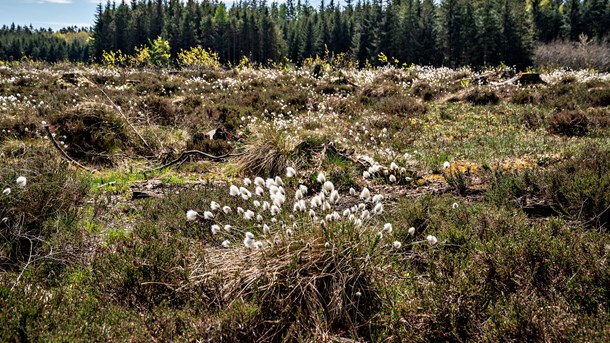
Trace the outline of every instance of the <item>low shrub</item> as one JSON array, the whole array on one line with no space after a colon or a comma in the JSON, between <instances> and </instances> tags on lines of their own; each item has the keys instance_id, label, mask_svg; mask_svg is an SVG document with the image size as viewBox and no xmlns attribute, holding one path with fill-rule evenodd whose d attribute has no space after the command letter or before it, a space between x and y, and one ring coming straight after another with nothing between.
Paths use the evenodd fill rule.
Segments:
<instances>
[{"instance_id":1,"label":"low shrub","mask_svg":"<svg viewBox=\"0 0 610 343\"><path fill-rule=\"evenodd\" d=\"M55 152L45 148L29 147L23 154L0 167L0 184L4 192L0 197L0 266L4 269L11 269L21 267L28 261L32 261L42 257L46 253L53 252L51 260L69 262L74 240L78 237L73 237L74 233L65 230L73 228L78 212L88 192L89 187L85 180L81 177L63 161L58 159ZM23 175L26 184L20 187L15 181Z\"/></svg>"},{"instance_id":2,"label":"low shrub","mask_svg":"<svg viewBox=\"0 0 610 343\"><path fill-rule=\"evenodd\" d=\"M475 87L466 93L464 100L471 103L475 105L480 105L497 104L500 100L496 92L491 89L487 87Z\"/></svg>"},{"instance_id":3,"label":"low shrub","mask_svg":"<svg viewBox=\"0 0 610 343\"><path fill-rule=\"evenodd\" d=\"M578 110L569 110L565 111L557 112L549 116L546 120L548 129L550 133L568 136L581 136L586 135L589 131L589 121L584 111Z\"/></svg>"},{"instance_id":4,"label":"low shrub","mask_svg":"<svg viewBox=\"0 0 610 343\"><path fill-rule=\"evenodd\" d=\"M56 129L57 133L66 145L65 150L71 157L97 163L111 163L112 159L110 155L128 147L130 140L128 133L126 124L109 106L97 103L81 103L73 108L52 118L51 123Z\"/></svg>"}]
</instances>

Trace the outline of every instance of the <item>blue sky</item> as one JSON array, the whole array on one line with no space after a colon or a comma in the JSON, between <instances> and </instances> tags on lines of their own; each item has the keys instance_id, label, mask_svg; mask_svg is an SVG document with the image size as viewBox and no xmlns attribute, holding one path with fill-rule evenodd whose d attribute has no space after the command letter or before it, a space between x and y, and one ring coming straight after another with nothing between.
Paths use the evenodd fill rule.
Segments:
<instances>
[{"instance_id":1,"label":"blue sky","mask_svg":"<svg viewBox=\"0 0 610 343\"><path fill-rule=\"evenodd\" d=\"M95 9L100 0L0 0L0 26L5 25L9 25L14 22L17 25L32 25L37 28L51 28L55 30L68 26L92 26L95 15ZM221 0L228 4L232 4L234 0ZM309 0L312 4L317 3L317 0ZM106 0L101 2L106 5ZM115 1L119 4L120 0ZM278 2L283 2L283 0L279 0Z\"/></svg>"},{"instance_id":2,"label":"blue sky","mask_svg":"<svg viewBox=\"0 0 610 343\"><path fill-rule=\"evenodd\" d=\"M32 24L35 27L51 28L55 30L63 27L75 25L78 26L92 26L94 19L96 6L100 0L0 0L0 26L5 25L9 25L14 22L17 25L28 25Z\"/></svg>"}]
</instances>

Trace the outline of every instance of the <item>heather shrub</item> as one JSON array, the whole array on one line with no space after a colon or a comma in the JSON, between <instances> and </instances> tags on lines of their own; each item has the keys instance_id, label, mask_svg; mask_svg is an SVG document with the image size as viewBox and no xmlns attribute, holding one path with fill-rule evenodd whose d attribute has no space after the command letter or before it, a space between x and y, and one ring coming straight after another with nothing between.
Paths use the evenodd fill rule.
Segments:
<instances>
[{"instance_id":1,"label":"heather shrub","mask_svg":"<svg viewBox=\"0 0 610 343\"><path fill-rule=\"evenodd\" d=\"M551 115L546 119L549 132L567 136L581 136L586 135L589 131L589 121L584 111L578 110L570 110L566 111L557 112Z\"/></svg>"},{"instance_id":2,"label":"heather shrub","mask_svg":"<svg viewBox=\"0 0 610 343\"><path fill-rule=\"evenodd\" d=\"M24 263L39 258L44 261L43 255L52 252L52 261L69 262L73 252L74 243L78 238L74 235L75 223L79 209L87 195L89 187L85 180L73 169L57 157L56 152L52 150L30 146L29 148L0 167L0 185L4 191L0 198L0 266L0 269L12 269L22 267Z\"/></svg>"}]
</instances>

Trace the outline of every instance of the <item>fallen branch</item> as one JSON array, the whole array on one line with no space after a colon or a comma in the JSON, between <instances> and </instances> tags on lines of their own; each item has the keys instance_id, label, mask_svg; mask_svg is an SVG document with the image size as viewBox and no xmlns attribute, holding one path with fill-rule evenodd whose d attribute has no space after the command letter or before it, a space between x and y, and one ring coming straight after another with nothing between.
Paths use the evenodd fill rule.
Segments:
<instances>
[{"instance_id":1,"label":"fallen branch","mask_svg":"<svg viewBox=\"0 0 610 343\"><path fill-rule=\"evenodd\" d=\"M220 160L224 159L228 157L234 157L244 155L244 153L234 154L226 154L218 156L213 155L197 150L189 150L181 153L179 157L172 161L160 166L146 170L141 172L146 173L161 170L174 165L182 163L186 160L186 157L193 155L198 155L214 160Z\"/></svg>"},{"instance_id":2,"label":"fallen branch","mask_svg":"<svg viewBox=\"0 0 610 343\"><path fill-rule=\"evenodd\" d=\"M63 150L59 144L55 139L51 131L50 130L49 125L44 125L44 127L47 133L49 138L53 144L56 149L60 151L64 158L68 160L68 162L75 164L78 167L89 172L94 173L95 173L95 170L92 170L84 166L72 158Z\"/></svg>"}]
</instances>

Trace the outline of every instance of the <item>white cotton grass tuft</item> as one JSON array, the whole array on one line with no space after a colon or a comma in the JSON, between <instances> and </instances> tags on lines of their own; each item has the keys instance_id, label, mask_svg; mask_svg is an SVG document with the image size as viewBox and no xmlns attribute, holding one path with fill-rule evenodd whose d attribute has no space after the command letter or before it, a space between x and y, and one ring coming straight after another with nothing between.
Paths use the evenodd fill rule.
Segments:
<instances>
[{"instance_id":1,"label":"white cotton grass tuft","mask_svg":"<svg viewBox=\"0 0 610 343\"><path fill-rule=\"evenodd\" d=\"M318 183L322 183L326 182L326 178L324 173L320 172L321 173L318 173L317 177L317 181Z\"/></svg>"},{"instance_id":2,"label":"white cotton grass tuft","mask_svg":"<svg viewBox=\"0 0 610 343\"><path fill-rule=\"evenodd\" d=\"M286 177L291 178L295 176L296 175L296 171L295 169L291 167L287 167L286 172Z\"/></svg>"},{"instance_id":3,"label":"white cotton grass tuft","mask_svg":"<svg viewBox=\"0 0 610 343\"><path fill-rule=\"evenodd\" d=\"M354 188L350 188L349 190L349 194L352 196L355 196L356 194L356 190Z\"/></svg>"},{"instance_id":4,"label":"white cotton grass tuft","mask_svg":"<svg viewBox=\"0 0 610 343\"><path fill-rule=\"evenodd\" d=\"M260 187L264 187L265 185L265 180L263 178L259 177L255 177L254 182L255 185Z\"/></svg>"},{"instance_id":5,"label":"white cotton grass tuft","mask_svg":"<svg viewBox=\"0 0 610 343\"><path fill-rule=\"evenodd\" d=\"M447 169L451 167L451 166L450 162L446 161L443 163L443 169Z\"/></svg>"},{"instance_id":6,"label":"white cotton grass tuft","mask_svg":"<svg viewBox=\"0 0 610 343\"><path fill-rule=\"evenodd\" d=\"M245 235L244 241L243 241L245 246L248 248L257 248L257 243L254 239L254 235L250 232L246 232Z\"/></svg>"},{"instance_id":7,"label":"white cotton grass tuft","mask_svg":"<svg viewBox=\"0 0 610 343\"><path fill-rule=\"evenodd\" d=\"M247 178L244 178L243 183L245 186L249 186L252 182L251 179Z\"/></svg>"},{"instance_id":8,"label":"white cotton grass tuft","mask_svg":"<svg viewBox=\"0 0 610 343\"><path fill-rule=\"evenodd\" d=\"M204 215L204 219L209 220L209 219L213 219L214 218L214 214L213 213L209 211L205 211L203 217Z\"/></svg>"},{"instance_id":9,"label":"white cotton grass tuft","mask_svg":"<svg viewBox=\"0 0 610 343\"><path fill-rule=\"evenodd\" d=\"M391 223L386 223L384 226L384 227L383 231L389 234L392 233L393 228Z\"/></svg>"},{"instance_id":10,"label":"white cotton grass tuft","mask_svg":"<svg viewBox=\"0 0 610 343\"><path fill-rule=\"evenodd\" d=\"M280 176L276 176L275 179L275 181L276 185L281 186L285 185L284 184L283 181Z\"/></svg>"},{"instance_id":11,"label":"white cotton grass tuft","mask_svg":"<svg viewBox=\"0 0 610 343\"><path fill-rule=\"evenodd\" d=\"M212 211L214 211L220 209L221 207L217 202L213 201L211 201L210 207Z\"/></svg>"},{"instance_id":12,"label":"white cotton grass tuft","mask_svg":"<svg viewBox=\"0 0 610 343\"><path fill-rule=\"evenodd\" d=\"M384 208L382 203L378 202L375 206L373 210L373 213L377 215L382 214L384 212Z\"/></svg>"},{"instance_id":13,"label":"white cotton grass tuft","mask_svg":"<svg viewBox=\"0 0 610 343\"><path fill-rule=\"evenodd\" d=\"M211 233L214 235L218 233L221 229L219 225L213 224L215 225L212 225L210 229L211 229Z\"/></svg>"},{"instance_id":14,"label":"white cotton grass tuft","mask_svg":"<svg viewBox=\"0 0 610 343\"><path fill-rule=\"evenodd\" d=\"M459 206L460 205L456 202L455 201L452 205L452 209L457 209Z\"/></svg>"},{"instance_id":15,"label":"white cotton grass tuft","mask_svg":"<svg viewBox=\"0 0 610 343\"><path fill-rule=\"evenodd\" d=\"M10 195L11 191L11 189L10 188L6 188L1 192L5 195Z\"/></svg>"},{"instance_id":16,"label":"white cotton grass tuft","mask_svg":"<svg viewBox=\"0 0 610 343\"><path fill-rule=\"evenodd\" d=\"M399 169L398 165L394 162L392 162L390 166L391 171L392 170L396 170Z\"/></svg>"},{"instance_id":17,"label":"white cotton grass tuft","mask_svg":"<svg viewBox=\"0 0 610 343\"><path fill-rule=\"evenodd\" d=\"M231 212L231 207L229 206L224 206L222 209L225 214L227 214Z\"/></svg>"},{"instance_id":18,"label":"white cotton grass tuft","mask_svg":"<svg viewBox=\"0 0 610 343\"><path fill-rule=\"evenodd\" d=\"M370 196L370 192L367 187L363 188L360 194L360 199L367 201L369 200L371 195Z\"/></svg>"},{"instance_id":19,"label":"white cotton grass tuft","mask_svg":"<svg viewBox=\"0 0 610 343\"><path fill-rule=\"evenodd\" d=\"M231 185L230 188L230 195L232 196L236 196L240 195L240 191L238 187L234 185Z\"/></svg>"},{"instance_id":20,"label":"white cotton grass tuft","mask_svg":"<svg viewBox=\"0 0 610 343\"><path fill-rule=\"evenodd\" d=\"M426 238L426 239L431 246L432 246L436 245L438 241L436 237L432 235L428 235Z\"/></svg>"},{"instance_id":21,"label":"white cotton grass tuft","mask_svg":"<svg viewBox=\"0 0 610 343\"><path fill-rule=\"evenodd\" d=\"M255 194L258 196L262 196L264 194L264 190L261 186L257 186L255 189Z\"/></svg>"},{"instance_id":22,"label":"white cotton grass tuft","mask_svg":"<svg viewBox=\"0 0 610 343\"><path fill-rule=\"evenodd\" d=\"M26 186L27 182L27 181L26 177L22 176L19 176L16 180L17 185L22 188Z\"/></svg>"},{"instance_id":23,"label":"white cotton grass tuft","mask_svg":"<svg viewBox=\"0 0 610 343\"><path fill-rule=\"evenodd\" d=\"M392 244L393 248L396 249L400 249L402 247L402 243L399 241L394 241Z\"/></svg>"},{"instance_id":24,"label":"white cotton grass tuft","mask_svg":"<svg viewBox=\"0 0 610 343\"><path fill-rule=\"evenodd\" d=\"M232 226L228 224L227 223L224 227L224 229L226 232L230 232L230 231L232 228Z\"/></svg>"},{"instance_id":25,"label":"white cotton grass tuft","mask_svg":"<svg viewBox=\"0 0 610 343\"><path fill-rule=\"evenodd\" d=\"M196 220L199 214L196 211L192 210L188 210L186 213L187 222L188 221L192 221Z\"/></svg>"},{"instance_id":26,"label":"white cotton grass tuft","mask_svg":"<svg viewBox=\"0 0 610 343\"><path fill-rule=\"evenodd\" d=\"M370 178L371 174L367 171L363 171L363 178L368 179L366 178Z\"/></svg>"},{"instance_id":27,"label":"white cotton grass tuft","mask_svg":"<svg viewBox=\"0 0 610 343\"><path fill-rule=\"evenodd\" d=\"M222 247L227 248L229 248L230 244L230 241L229 240L225 240L221 243Z\"/></svg>"},{"instance_id":28,"label":"white cotton grass tuft","mask_svg":"<svg viewBox=\"0 0 610 343\"><path fill-rule=\"evenodd\" d=\"M334 184L330 181L325 181L323 185L323 187L324 191L328 192L332 192L334 189Z\"/></svg>"},{"instance_id":29,"label":"white cotton grass tuft","mask_svg":"<svg viewBox=\"0 0 610 343\"><path fill-rule=\"evenodd\" d=\"M408 229L408 233L411 235L414 235L416 230L415 227L411 227Z\"/></svg>"},{"instance_id":30,"label":"white cotton grass tuft","mask_svg":"<svg viewBox=\"0 0 610 343\"><path fill-rule=\"evenodd\" d=\"M372 201L376 203L383 201L384 198L382 194L378 194L373 197Z\"/></svg>"},{"instance_id":31,"label":"white cotton grass tuft","mask_svg":"<svg viewBox=\"0 0 610 343\"><path fill-rule=\"evenodd\" d=\"M299 191L304 195L306 195L307 194L308 190L307 186L303 185L299 185Z\"/></svg>"},{"instance_id":32,"label":"white cotton grass tuft","mask_svg":"<svg viewBox=\"0 0 610 343\"><path fill-rule=\"evenodd\" d=\"M293 232L289 227L286 231L286 236L291 237L293 236Z\"/></svg>"},{"instance_id":33,"label":"white cotton grass tuft","mask_svg":"<svg viewBox=\"0 0 610 343\"><path fill-rule=\"evenodd\" d=\"M398 180L396 178L393 174L389 176L389 182L394 183Z\"/></svg>"}]
</instances>

